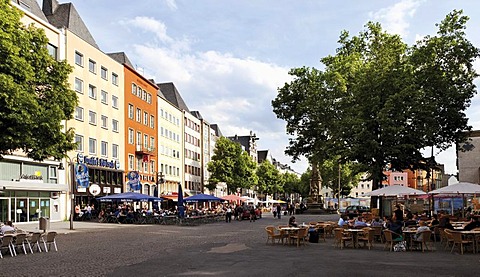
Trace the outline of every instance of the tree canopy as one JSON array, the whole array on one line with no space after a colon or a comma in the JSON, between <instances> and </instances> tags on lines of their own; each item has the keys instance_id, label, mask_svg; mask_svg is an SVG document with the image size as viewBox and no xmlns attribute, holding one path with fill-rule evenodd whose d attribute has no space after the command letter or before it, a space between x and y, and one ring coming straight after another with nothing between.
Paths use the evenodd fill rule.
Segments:
<instances>
[{"instance_id":1,"label":"tree canopy","mask_svg":"<svg viewBox=\"0 0 480 277\"><path fill-rule=\"evenodd\" d=\"M246 151L242 150L241 145L232 141L225 137L221 137L217 141L211 161L207 164L207 168L210 173L209 183L206 187L213 191L217 184L223 182L227 184L228 193L233 193L240 188L250 188L257 184L257 178L255 174L256 166L256 162L250 157Z\"/></svg>"},{"instance_id":2,"label":"tree canopy","mask_svg":"<svg viewBox=\"0 0 480 277\"><path fill-rule=\"evenodd\" d=\"M284 191L284 180L283 176L274 165L267 160L264 160L257 168L256 173L258 180L257 191L261 193L272 194L276 193L280 193Z\"/></svg>"},{"instance_id":3,"label":"tree canopy","mask_svg":"<svg viewBox=\"0 0 480 277\"><path fill-rule=\"evenodd\" d=\"M23 150L29 158L36 160L43 160L50 157L62 159L67 151L73 150L76 146L73 140L74 134L73 130L66 130L62 123L65 120L71 119L78 101L76 93L69 89L68 78L72 68L64 61L58 61L50 55L47 49L48 40L43 29L38 29L33 26L24 26L20 21L22 14L18 9L12 6L8 0L0 0L0 62L0 157L11 153L16 150Z\"/></svg>"},{"instance_id":4,"label":"tree canopy","mask_svg":"<svg viewBox=\"0 0 480 277\"><path fill-rule=\"evenodd\" d=\"M465 112L477 90L473 82L478 75L473 68L473 62L479 57L479 50L468 41L464 32L468 18L460 11L453 11L438 25L437 36L427 36L412 46L408 46L400 37L383 31L380 24L369 22L359 35L351 37L347 31L341 33L337 53L320 59L325 67L324 71L306 67L293 69L289 72L295 79L278 90L278 95L271 103L278 118L286 120L286 133L293 135L286 152L295 159L304 154L311 163L319 164L339 157L341 163L354 162L358 164L358 169L369 173L375 190L381 182L384 168L388 164L395 170L423 168L430 165L428 157L423 157L421 150L427 147L434 147L444 150L454 143L466 141L466 131L471 130Z\"/></svg>"}]
</instances>

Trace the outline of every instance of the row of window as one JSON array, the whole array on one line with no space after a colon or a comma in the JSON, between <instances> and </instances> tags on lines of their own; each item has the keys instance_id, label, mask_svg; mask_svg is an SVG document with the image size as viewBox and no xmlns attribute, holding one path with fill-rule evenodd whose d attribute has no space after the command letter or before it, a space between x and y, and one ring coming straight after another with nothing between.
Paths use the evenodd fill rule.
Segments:
<instances>
[{"instance_id":1,"label":"row of window","mask_svg":"<svg viewBox=\"0 0 480 277\"><path fill-rule=\"evenodd\" d=\"M185 188L189 190L198 191L201 189L201 185L200 182L189 181L185 181Z\"/></svg>"},{"instance_id":2,"label":"row of window","mask_svg":"<svg viewBox=\"0 0 480 277\"><path fill-rule=\"evenodd\" d=\"M137 122L142 123L142 111L140 108L136 108L136 116L135 116L134 111L135 109L133 104L129 104L128 107L128 117L133 120L135 118ZM149 115L148 112L144 111L143 114L143 125L148 126L153 129L155 128L155 116L153 115Z\"/></svg>"},{"instance_id":3,"label":"row of window","mask_svg":"<svg viewBox=\"0 0 480 277\"><path fill-rule=\"evenodd\" d=\"M134 137L135 132L134 129L130 128L128 130L128 144L133 144L144 147L144 148L155 149L155 138L150 136L147 134L142 134L142 132L138 131L136 133L136 144L135 141L135 135Z\"/></svg>"},{"instance_id":4,"label":"row of window","mask_svg":"<svg viewBox=\"0 0 480 277\"><path fill-rule=\"evenodd\" d=\"M201 176L201 169L198 167L190 165L185 165L185 173L186 173L196 176Z\"/></svg>"},{"instance_id":5,"label":"row of window","mask_svg":"<svg viewBox=\"0 0 480 277\"><path fill-rule=\"evenodd\" d=\"M143 89L139 86L138 86L134 83L132 83L132 94L133 94L150 104L152 103L152 94Z\"/></svg>"},{"instance_id":6,"label":"row of window","mask_svg":"<svg viewBox=\"0 0 480 277\"><path fill-rule=\"evenodd\" d=\"M91 155L97 155L97 139L93 138L89 138L88 145L88 153ZM108 158L109 156L109 143L105 141L101 141L100 144L100 153L99 153L101 157ZM84 138L82 135L76 134L75 137L75 142L77 145L77 151L81 152L85 152L84 149ZM114 160L119 158L119 145L117 144L112 144L111 152L111 156Z\"/></svg>"},{"instance_id":7,"label":"row of window","mask_svg":"<svg viewBox=\"0 0 480 277\"><path fill-rule=\"evenodd\" d=\"M197 152L186 149L185 150L185 158L186 158L196 161L200 161L200 153L197 153Z\"/></svg>"},{"instance_id":8,"label":"row of window","mask_svg":"<svg viewBox=\"0 0 480 277\"><path fill-rule=\"evenodd\" d=\"M83 54L77 51L75 51L75 64L79 66L84 67L84 58ZM88 67L90 72L94 74L97 74L97 64L94 60L90 59L89 58ZM107 81L108 81L108 70L105 66L101 66L101 72L100 70L101 78L103 79ZM118 86L119 81L118 79L118 75L112 71L111 76L111 81L114 85Z\"/></svg>"},{"instance_id":9,"label":"row of window","mask_svg":"<svg viewBox=\"0 0 480 277\"><path fill-rule=\"evenodd\" d=\"M162 109L160 109L160 117L163 118L173 124L177 126L180 126L180 123L179 118L175 117L176 116L172 114L167 111L165 111Z\"/></svg>"},{"instance_id":10,"label":"row of window","mask_svg":"<svg viewBox=\"0 0 480 277\"><path fill-rule=\"evenodd\" d=\"M200 146L200 139L198 139L198 138L187 133L185 133L185 142L189 143L195 146Z\"/></svg>"},{"instance_id":11,"label":"row of window","mask_svg":"<svg viewBox=\"0 0 480 277\"><path fill-rule=\"evenodd\" d=\"M160 164L160 172L161 172L166 175L175 176L179 177L180 175L180 168L179 168L175 166L164 164Z\"/></svg>"},{"instance_id":12,"label":"row of window","mask_svg":"<svg viewBox=\"0 0 480 277\"><path fill-rule=\"evenodd\" d=\"M88 115L88 120L89 124L96 126L97 124L97 114L95 111L89 110ZM81 107L76 107L75 110L74 118L79 121L84 121L84 109ZM100 120L101 118L101 128L104 129L108 130L109 128L109 119L106 115L101 115ZM112 119L111 123L111 127L112 131L118 133L119 131L119 124L118 120L114 119Z\"/></svg>"},{"instance_id":13,"label":"row of window","mask_svg":"<svg viewBox=\"0 0 480 277\"><path fill-rule=\"evenodd\" d=\"M186 117L184 118L185 120L185 126L188 127L193 130L197 132L200 132L200 125L191 120Z\"/></svg>"},{"instance_id":14,"label":"row of window","mask_svg":"<svg viewBox=\"0 0 480 277\"><path fill-rule=\"evenodd\" d=\"M162 136L170 139L177 142L180 142L180 135L176 133L173 131L166 129L168 128L160 127L160 135Z\"/></svg>"},{"instance_id":15,"label":"row of window","mask_svg":"<svg viewBox=\"0 0 480 277\"><path fill-rule=\"evenodd\" d=\"M159 149L159 154L165 155L169 157L178 158L180 158L180 151L175 149L173 149L167 146L161 145Z\"/></svg>"}]
</instances>

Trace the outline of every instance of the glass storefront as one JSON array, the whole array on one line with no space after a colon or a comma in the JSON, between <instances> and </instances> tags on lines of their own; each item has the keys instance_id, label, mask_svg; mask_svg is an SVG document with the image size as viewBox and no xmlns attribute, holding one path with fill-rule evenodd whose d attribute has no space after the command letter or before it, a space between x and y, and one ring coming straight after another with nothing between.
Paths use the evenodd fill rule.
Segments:
<instances>
[{"instance_id":1,"label":"glass storefront","mask_svg":"<svg viewBox=\"0 0 480 277\"><path fill-rule=\"evenodd\" d=\"M7 191L0 200L0 219L3 223L9 220L13 222L31 222L38 221L40 217L50 217L50 192L26 191Z\"/></svg>"}]
</instances>

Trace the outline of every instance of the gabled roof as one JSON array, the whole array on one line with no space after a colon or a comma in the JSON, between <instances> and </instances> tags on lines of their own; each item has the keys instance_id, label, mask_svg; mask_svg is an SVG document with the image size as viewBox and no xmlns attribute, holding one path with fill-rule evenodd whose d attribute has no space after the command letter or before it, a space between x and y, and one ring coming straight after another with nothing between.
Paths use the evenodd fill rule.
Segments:
<instances>
[{"instance_id":1,"label":"gabled roof","mask_svg":"<svg viewBox=\"0 0 480 277\"><path fill-rule=\"evenodd\" d=\"M48 21L45 15L36 0L12 0L12 1L24 9L30 12L41 19L46 22L48 22Z\"/></svg>"},{"instance_id":2,"label":"gabled roof","mask_svg":"<svg viewBox=\"0 0 480 277\"><path fill-rule=\"evenodd\" d=\"M203 120L203 118L199 111L191 111L190 113L195 117L200 120Z\"/></svg>"},{"instance_id":3,"label":"gabled roof","mask_svg":"<svg viewBox=\"0 0 480 277\"><path fill-rule=\"evenodd\" d=\"M223 135L218 125L219 124L211 124L210 126L215 132L217 137L223 137Z\"/></svg>"},{"instance_id":4,"label":"gabled roof","mask_svg":"<svg viewBox=\"0 0 480 277\"><path fill-rule=\"evenodd\" d=\"M181 110L184 110L190 113L190 112L187 105L186 104L178 91L175 86L172 82L167 82L169 83L161 83L157 84L166 100L167 100L175 106Z\"/></svg>"},{"instance_id":5,"label":"gabled roof","mask_svg":"<svg viewBox=\"0 0 480 277\"><path fill-rule=\"evenodd\" d=\"M58 1L54 0L44 0L43 8L45 9L43 11L47 18L49 23L53 25L58 28L66 28L73 33L91 45L98 49L99 48L96 42L85 24L72 3L58 4ZM51 7L52 11L46 10L46 7ZM47 1L47 4L44 3Z\"/></svg>"},{"instance_id":6,"label":"gabled roof","mask_svg":"<svg viewBox=\"0 0 480 277\"><path fill-rule=\"evenodd\" d=\"M133 69L135 68L129 59L125 52L119 52L115 53L107 53L107 55L116 61L123 65L124 63Z\"/></svg>"}]
</instances>

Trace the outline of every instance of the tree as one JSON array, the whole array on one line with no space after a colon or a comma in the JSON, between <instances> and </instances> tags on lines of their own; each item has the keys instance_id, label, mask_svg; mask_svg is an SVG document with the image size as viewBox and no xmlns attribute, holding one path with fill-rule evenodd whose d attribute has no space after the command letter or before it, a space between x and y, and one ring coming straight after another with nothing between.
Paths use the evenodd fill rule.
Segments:
<instances>
[{"instance_id":1,"label":"tree","mask_svg":"<svg viewBox=\"0 0 480 277\"><path fill-rule=\"evenodd\" d=\"M286 172L283 174L284 192L289 194L293 193L297 193L301 190L299 189L300 183L300 178L295 174L287 172Z\"/></svg>"},{"instance_id":2,"label":"tree","mask_svg":"<svg viewBox=\"0 0 480 277\"><path fill-rule=\"evenodd\" d=\"M340 164L338 159L334 159L332 160L326 160L320 165L319 169L322 174L322 186L324 186L331 189L334 195L338 195L339 189L339 177L340 179L340 194L344 196L348 196L352 188L357 185L360 180L360 174L358 174L357 163L348 162L344 164Z\"/></svg>"},{"instance_id":3,"label":"tree","mask_svg":"<svg viewBox=\"0 0 480 277\"><path fill-rule=\"evenodd\" d=\"M257 190L261 193L272 194L276 193L280 193L284 191L283 184L284 184L284 180L282 175L274 165L267 160L264 160L257 168L256 173L258 180Z\"/></svg>"},{"instance_id":4,"label":"tree","mask_svg":"<svg viewBox=\"0 0 480 277\"><path fill-rule=\"evenodd\" d=\"M211 190L215 189L216 185L221 182L226 182L228 193L233 193L239 188L249 188L256 184L256 179L255 172L256 164L246 151L242 150L240 144L233 142L227 138L222 137L217 140L212 159L207 165L207 168L210 173L209 183L206 187Z\"/></svg>"},{"instance_id":5,"label":"tree","mask_svg":"<svg viewBox=\"0 0 480 277\"><path fill-rule=\"evenodd\" d=\"M62 124L64 120L72 119L74 111L78 101L76 93L69 89L68 78L72 68L64 61L58 61L49 55L47 48L48 40L42 29L38 29L33 26L24 26L20 21L22 14L18 9L10 5L10 0L0 0L0 61L0 113L0 157L20 149L30 158L40 161L50 157L57 159L63 158L68 151L75 149L76 145L73 141L74 133L72 129L66 130Z\"/></svg>"},{"instance_id":6,"label":"tree","mask_svg":"<svg viewBox=\"0 0 480 277\"><path fill-rule=\"evenodd\" d=\"M276 115L287 121L287 133L294 135L286 152L296 158L303 154L319 164L340 155L342 163L350 161L357 163L359 171L368 172L373 182L373 189L379 188L386 164L395 170L415 169L428 167L432 158L423 157L421 150L430 146L445 149L453 143L459 143L465 140L465 131L470 130L465 112L475 92L473 81L478 75L473 68L473 62L479 55L479 50L466 39L464 31L468 18L462 15L462 11L453 11L439 25L437 36L425 38L410 48L399 36L385 33L379 24L370 22L358 36L351 37L347 31L341 32L337 54L320 59L325 66L324 72L314 69L292 69L289 73L297 77L292 82L279 89L279 94L272 104Z\"/></svg>"}]
</instances>

